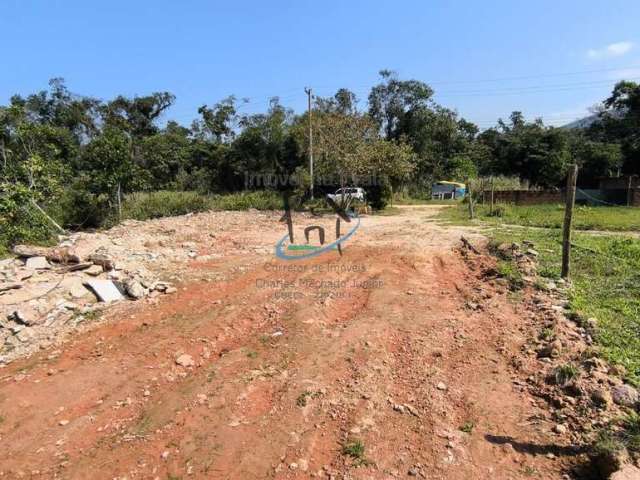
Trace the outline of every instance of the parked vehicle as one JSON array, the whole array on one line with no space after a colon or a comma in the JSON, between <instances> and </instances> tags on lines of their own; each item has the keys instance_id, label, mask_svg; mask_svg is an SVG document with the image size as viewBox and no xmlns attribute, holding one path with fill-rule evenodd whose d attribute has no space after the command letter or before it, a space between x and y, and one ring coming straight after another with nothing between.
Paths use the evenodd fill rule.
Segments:
<instances>
[{"instance_id":1,"label":"parked vehicle","mask_svg":"<svg viewBox=\"0 0 640 480\"><path fill-rule=\"evenodd\" d=\"M355 187L346 187L337 190L334 194L328 194L327 197L331 198L335 202L340 205L346 205L350 203L355 200L358 200L364 203L366 196L365 192L363 188Z\"/></svg>"},{"instance_id":2,"label":"parked vehicle","mask_svg":"<svg viewBox=\"0 0 640 480\"><path fill-rule=\"evenodd\" d=\"M466 195L466 185L463 183L447 181L438 181L432 185L432 199L442 200L451 199L453 200L457 199L462 198Z\"/></svg>"}]
</instances>

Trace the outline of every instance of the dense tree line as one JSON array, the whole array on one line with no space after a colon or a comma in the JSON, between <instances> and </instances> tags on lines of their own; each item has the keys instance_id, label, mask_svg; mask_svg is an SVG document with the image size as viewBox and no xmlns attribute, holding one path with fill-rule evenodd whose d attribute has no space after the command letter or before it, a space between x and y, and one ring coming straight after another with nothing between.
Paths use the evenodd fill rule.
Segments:
<instances>
[{"instance_id":1,"label":"dense tree line","mask_svg":"<svg viewBox=\"0 0 640 480\"><path fill-rule=\"evenodd\" d=\"M48 90L23 97L16 95L0 111L0 228L15 239L36 228L39 206L66 226L98 226L113 212L122 196L134 191L191 190L207 193L233 192L245 189L247 174L294 174L308 181L307 153L309 144L306 113L296 114L273 97L265 113L241 115L235 96L198 109L198 118L188 128L170 120L162 124L176 98L169 91L131 98L120 96L108 101L72 95L62 79L52 79ZM354 176L374 175L384 187L380 195L389 195L392 189L405 188L416 194L427 194L433 179L463 179L482 175L514 175L535 185L553 188L561 183L567 165L575 161L581 164L581 178L591 182L603 175L640 172L640 86L631 82L620 82L603 104L597 121L587 130L575 131L545 126L542 121L526 122L521 114L515 111L507 121L499 120L494 128L480 132L477 126L433 100L434 90L423 81L399 79L392 71L382 71L379 84L372 88L365 105L360 105L354 93L342 88L331 98L314 98L313 119L317 173L336 179L333 187L353 182Z\"/></svg>"}]
</instances>

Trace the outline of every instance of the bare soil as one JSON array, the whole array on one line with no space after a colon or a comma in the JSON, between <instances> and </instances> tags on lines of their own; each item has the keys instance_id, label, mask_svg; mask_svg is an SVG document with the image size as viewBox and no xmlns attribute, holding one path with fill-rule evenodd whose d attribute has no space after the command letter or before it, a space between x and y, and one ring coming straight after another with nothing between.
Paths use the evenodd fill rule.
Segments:
<instances>
[{"instance_id":1,"label":"bare soil","mask_svg":"<svg viewBox=\"0 0 640 480\"><path fill-rule=\"evenodd\" d=\"M125 302L106 310L101 323L0 370L0 469L3 478L128 479L212 478L217 479L308 478L386 479L390 478L467 479L562 478L575 459L569 436L555 433L547 405L523 388L522 349L536 327L536 319L504 287L485 276L493 261L484 255L464 256L459 253L461 229L437 226L432 218L439 207L403 207L399 215L363 217L362 226L340 255L334 251L310 260L289 263L274 259L273 245L286 231L277 214L235 213L222 218L217 212L136 224L120 231L125 239L146 235L162 226L174 242L195 241L196 258L175 258L161 268L179 271L178 292L146 302ZM465 235L480 245L482 238L466 231ZM295 218L298 229L310 218ZM318 220L330 226L333 218Z\"/></svg>"}]
</instances>

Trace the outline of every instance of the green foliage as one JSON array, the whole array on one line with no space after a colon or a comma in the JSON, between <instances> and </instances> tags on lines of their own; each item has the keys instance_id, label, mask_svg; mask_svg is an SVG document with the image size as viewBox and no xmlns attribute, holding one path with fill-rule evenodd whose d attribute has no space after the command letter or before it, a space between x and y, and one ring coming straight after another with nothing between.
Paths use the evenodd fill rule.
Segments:
<instances>
[{"instance_id":1,"label":"green foliage","mask_svg":"<svg viewBox=\"0 0 640 480\"><path fill-rule=\"evenodd\" d=\"M128 218L139 220L143 220L168 216L174 216L183 215L188 213L205 211L211 209L213 203L210 197L193 192L159 191L154 192L140 192L127 195L122 206L122 219Z\"/></svg>"},{"instance_id":2,"label":"green foliage","mask_svg":"<svg viewBox=\"0 0 640 480\"><path fill-rule=\"evenodd\" d=\"M471 421L467 421L459 428L460 430L461 431L465 433L471 434L474 428L475 424Z\"/></svg>"},{"instance_id":3,"label":"green foliage","mask_svg":"<svg viewBox=\"0 0 640 480\"><path fill-rule=\"evenodd\" d=\"M308 114L296 114L273 97L266 112L241 116L236 98L232 96L212 105L202 105L197 112L199 116L188 128L170 120L163 126L159 121L176 100L169 91L131 97L119 96L106 101L71 94L62 79L52 79L47 90L26 96L14 95L6 106L0 106L0 182L3 194L0 236L5 245L20 241L47 241L50 231L33 211L34 202L67 228L102 227L117 218L119 200L127 196L124 217L147 218L207 209L282 208L276 194L264 191L293 188L298 198L304 198L310 188ZM522 182L554 187L562 180L567 164L576 160L581 165L581 178L593 181L597 176L614 173L621 167L627 171L636 171L640 87L631 82L620 82L605 103L600 122L587 132L578 133L544 126L541 121L527 122L519 112L481 134L475 125L458 116L456 112L434 102L432 88L422 81L400 79L394 72L382 70L380 83L371 89L366 108L358 111L356 94L342 87L332 97L315 99L312 115L316 181L324 176L324 184L316 184L316 192L344 186L365 186L373 208L383 210L395 191L408 192L412 198L426 198L433 180L456 180L493 175L496 190ZM285 178L295 172L300 185L248 186L248 177L271 174ZM530 224L558 225L560 214L546 211L543 215L531 214ZM500 219L524 222L526 212L497 208ZM582 214L584 227L607 223L595 210ZM377 186L358 185L357 177L376 178ZM131 196L132 192L161 192L156 196ZM632 212L618 215L622 224L632 219ZM254 193L237 193L247 189L261 190ZM488 219L478 206L480 219ZM166 192L188 192L183 195Z\"/></svg>"},{"instance_id":4,"label":"green foliage","mask_svg":"<svg viewBox=\"0 0 640 480\"><path fill-rule=\"evenodd\" d=\"M497 127L488 130L479 135L478 140L490 149L492 158L489 164L484 165L480 168L483 174L492 174L516 175L529 181L533 184L548 187L557 186L564 177L567 167L572 162L567 133L563 130L551 127L545 127L540 120L528 124L520 112L512 112L509 124L500 119Z\"/></svg>"},{"instance_id":5,"label":"green foliage","mask_svg":"<svg viewBox=\"0 0 640 480\"><path fill-rule=\"evenodd\" d=\"M196 192L174 191L157 191L153 192L139 192L127 195L122 206L122 219L129 218L139 220L143 220L168 216L176 216L194 212L200 212L210 210L247 210L251 208L262 210L281 210L283 206L282 198L275 192L263 191L245 192L223 195L204 195Z\"/></svg>"},{"instance_id":6,"label":"green foliage","mask_svg":"<svg viewBox=\"0 0 640 480\"><path fill-rule=\"evenodd\" d=\"M313 398L318 395L317 394L313 392L309 391L304 391L297 397L296 401L296 405L299 407L304 407L308 404L307 403L308 398Z\"/></svg>"},{"instance_id":7,"label":"green foliage","mask_svg":"<svg viewBox=\"0 0 640 480\"><path fill-rule=\"evenodd\" d=\"M19 243L47 243L53 239L54 233L44 217L30 203L33 194L25 185L17 184L0 183L0 255L4 255L12 245Z\"/></svg>"},{"instance_id":8,"label":"green foliage","mask_svg":"<svg viewBox=\"0 0 640 480\"><path fill-rule=\"evenodd\" d=\"M633 452L640 452L640 416L637 412L631 411L623 418L621 424L623 431L623 436L624 442L628 449Z\"/></svg>"},{"instance_id":9,"label":"green foliage","mask_svg":"<svg viewBox=\"0 0 640 480\"><path fill-rule=\"evenodd\" d=\"M621 81L615 85L611 95L604 101L604 108L599 115L599 121L594 123L588 130L587 134L592 140L618 144L622 155L623 164L622 169L625 173L634 174L640 173L640 163L638 159L640 155L640 84L629 81Z\"/></svg>"},{"instance_id":10,"label":"green foliage","mask_svg":"<svg viewBox=\"0 0 640 480\"><path fill-rule=\"evenodd\" d=\"M640 385L640 289L640 239L618 235L594 235L577 231L573 233L571 266L572 286L570 293L570 307L579 318L598 318L598 328L594 338L602 355L612 363L624 365L628 373L628 380ZM490 233L494 243L532 241L538 253L538 273L544 277L555 279L560 277L561 255L561 229L526 228L496 224ZM590 216L598 219L597 227L604 230L635 230L637 209L609 207L589 207ZM467 212L463 208L451 207L442 212L442 219L461 224L469 224ZM511 207L516 209L525 208L529 211L539 212L533 217L543 219L551 214L547 208L559 208L545 205L526 207ZM577 225L594 226L593 219L581 218L579 210L574 219ZM518 221L519 216L510 216L508 224L529 225L531 217Z\"/></svg>"},{"instance_id":11,"label":"green foliage","mask_svg":"<svg viewBox=\"0 0 640 480\"><path fill-rule=\"evenodd\" d=\"M579 370L575 365L571 364L565 364L558 366L554 369L553 374L555 381L556 385L564 385L576 378L579 374Z\"/></svg>"},{"instance_id":12,"label":"green foliage","mask_svg":"<svg viewBox=\"0 0 640 480\"><path fill-rule=\"evenodd\" d=\"M559 204L520 205L506 204L495 204L494 209L494 215L490 214L488 199L486 204L477 204L475 210L476 217L480 221L498 225L520 225L533 227L556 228L562 228L564 215L564 206ZM592 206L577 205L574 209L573 228L579 230L637 231L640 230L640 209L634 207ZM468 212L463 208L458 209L447 209L440 214L444 218L449 218L453 220L461 220L468 217ZM498 215L495 211L499 211Z\"/></svg>"},{"instance_id":13,"label":"green foliage","mask_svg":"<svg viewBox=\"0 0 640 480\"><path fill-rule=\"evenodd\" d=\"M281 196L277 192L269 191L256 191L254 192L243 192L232 194L213 196L211 200L211 208L218 210L247 210L253 208L259 210L283 210L283 201Z\"/></svg>"},{"instance_id":14,"label":"green foliage","mask_svg":"<svg viewBox=\"0 0 640 480\"><path fill-rule=\"evenodd\" d=\"M342 455L348 456L357 461L365 461L365 446L363 442L359 439L348 439L342 447Z\"/></svg>"}]
</instances>

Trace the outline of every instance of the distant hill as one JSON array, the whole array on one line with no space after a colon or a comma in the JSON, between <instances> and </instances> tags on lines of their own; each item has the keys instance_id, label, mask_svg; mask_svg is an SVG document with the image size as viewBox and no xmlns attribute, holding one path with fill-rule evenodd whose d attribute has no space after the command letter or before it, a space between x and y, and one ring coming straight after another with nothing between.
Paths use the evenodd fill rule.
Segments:
<instances>
[{"instance_id":1,"label":"distant hill","mask_svg":"<svg viewBox=\"0 0 640 480\"><path fill-rule=\"evenodd\" d=\"M576 120L559 128L568 129L585 129L589 127L593 124L599 121L599 114L593 114L588 116L581 119ZM610 110L606 113L613 118L619 119L623 118L626 112L625 110Z\"/></svg>"},{"instance_id":2,"label":"distant hill","mask_svg":"<svg viewBox=\"0 0 640 480\"><path fill-rule=\"evenodd\" d=\"M598 114L594 114L577 120L562 126L559 128L568 129L585 129L589 127L594 123L598 121Z\"/></svg>"}]
</instances>

